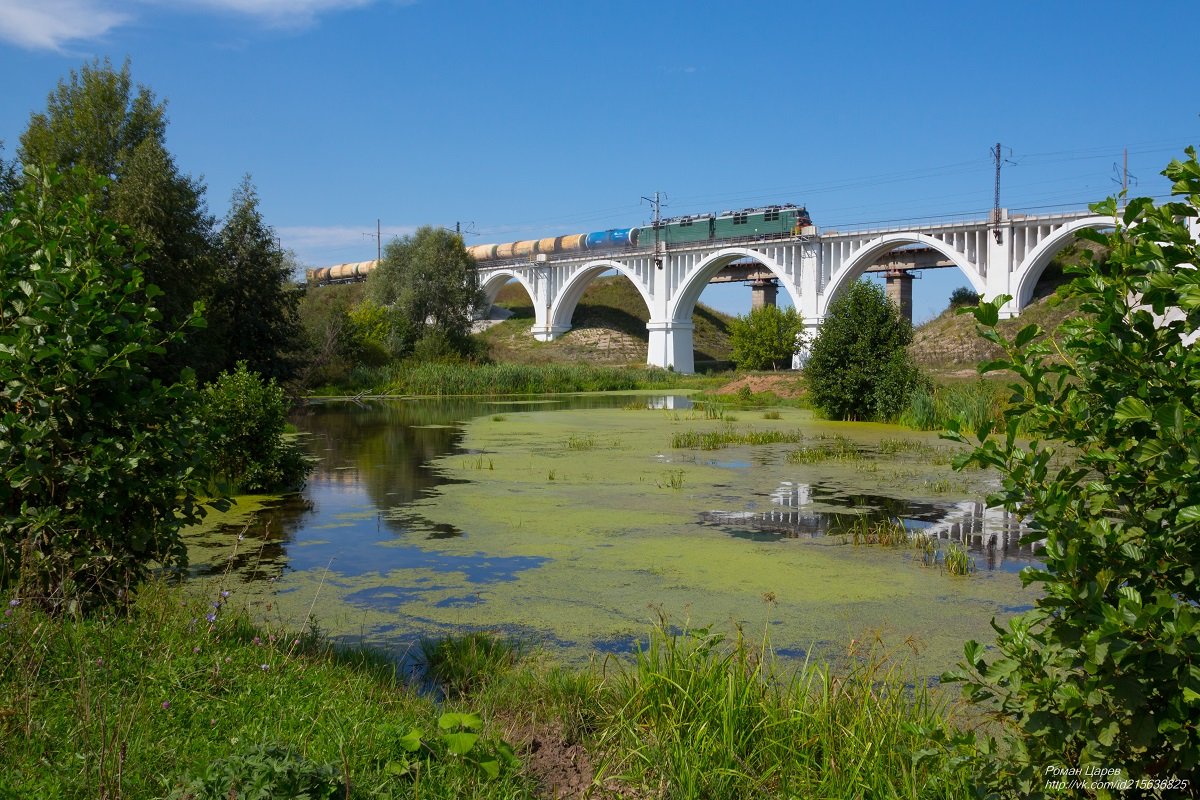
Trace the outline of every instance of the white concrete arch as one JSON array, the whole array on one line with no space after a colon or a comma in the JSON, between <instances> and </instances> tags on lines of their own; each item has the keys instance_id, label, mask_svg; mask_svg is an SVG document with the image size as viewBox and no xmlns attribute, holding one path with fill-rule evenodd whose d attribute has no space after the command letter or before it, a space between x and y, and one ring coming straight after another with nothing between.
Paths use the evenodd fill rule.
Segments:
<instances>
[{"instance_id":1,"label":"white concrete arch","mask_svg":"<svg viewBox=\"0 0 1200 800\"><path fill-rule=\"evenodd\" d=\"M689 271L669 302L667 318L678 323L690 323L697 303L704 290L715 275L735 261L752 260L764 267L779 279L781 285L787 292L797 312L802 308L801 301L793 276L788 275L784 267L761 252L749 248L734 247L719 250L706 256Z\"/></svg>"},{"instance_id":2,"label":"white concrete arch","mask_svg":"<svg viewBox=\"0 0 1200 800\"><path fill-rule=\"evenodd\" d=\"M494 303L496 297L504 285L515 279L527 293L535 308L538 304L538 299L534 287L530 286L523 276L514 271L508 270L494 272L489 273L486 280L481 287L488 305Z\"/></svg>"},{"instance_id":3,"label":"white concrete arch","mask_svg":"<svg viewBox=\"0 0 1200 800\"><path fill-rule=\"evenodd\" d=\"M932 248L954 263L970 282L975 292L982 296L987 294L986 281L976 265L970 262L964 254L940 239L924 234L913 232L899 232L883 235L871 240L853 252L842 268L834 275L824 290L818 312L823 319L834 299L848 286L859 278L881 256L901 246L915 244Z\"/></svg>"},{"instance_id":4,"label":"white concrete arch","mask_svg":"<svg viewBox=\"0 0 1200 800\"><path fill-rule=\"evenodd\" d=\"M549 321L554 330L570 330L571 321L579 301L590 283L605 272L616 271L631 282L637 290L648 310L652 313L653 301L650 290L639 279L635 272L625 265L609 259L603 259L585 263L574 270L570 276L558 291L550 309Z\"/></svg>"},{"instance_id":5,"label":"white concrete arch","mask_svg":"<svg viewBox=\"0 0 1200 800\"><path fill-rule=\"evenodd\" d=\"M1033 248L1015 270L1012 280L1014 311L1018 312L1028 305L1038 281L1053 257L1073 241L1078 230L1088 228L1095 229L1114 228L1114 221L1111 217L1091 216L1069 222L1056 230Z\"/></svg>"},{"instance_id":6,"label":"white concrete arch","mask_svg":"<svg viewBox=\"0 0 1200 800\"><path fill-rule=\"evenodd\" d=\"M486 301L489 306L493 303L501 288L511 280L515 279L527 293L530 299L534 314L534 324L531 331L546 327L547 319L547 310L545 302L537 291L535 286L531 286L525 275L517 271L504 269L488 273L481 286Z\"/></svg>"}]
</instances>

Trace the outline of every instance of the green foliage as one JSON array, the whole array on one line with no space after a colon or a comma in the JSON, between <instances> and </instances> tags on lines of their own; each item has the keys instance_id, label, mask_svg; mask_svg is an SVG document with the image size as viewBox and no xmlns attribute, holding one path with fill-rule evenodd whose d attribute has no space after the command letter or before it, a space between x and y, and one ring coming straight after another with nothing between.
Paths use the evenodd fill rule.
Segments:
<instances>
[{"instance_id":1,"label":"green foliage","mask_svg":"<svg viewBox=\"0 0 1200 800\"><path fill-rule=\"evenodd\" d=\"M978 304L981 298L979 294L969 287L957 287L951 294L949 300L949 308L953 309L968 306L973 306Z\"/></svg>"},{"instance_id":2,"label":"green foliage","mask_svg":"<svg viewBox=\"0 0 1200 800\"><path fill-rule=\"evenodd\" d=\"M637 652L633 666L618 676L614 706L603 725L600 740L607 757L599 778L619 774L625 781L646 787L652 796L741 800L750 797L964 797L965 775L962 769L947 769L945 764L914 764L913 757L925 744L921 726L945 732L947 725L922 685L906 685L904 669L881 650L850 653L848 670L840 675L808 661L792 675L778 670L769 647L752 647L739 632L734 642L706 627L679 631L663 622Z\"/></svg>"},{"instance_id":3,"label":"green foliage","mask_svg":"<svg viewBox=\"0 0 1200 800\"><path fill-rule=\"evenodd\" d=\"M424 340L423 353L443 357L446 351L464 353L471 352L470 329L473 311L485 305L474 261L467 252L460 236L439 228L423 227L414 234L389 243L377 268L370 273L367 283L368 296L376 305L395 308L403 323L398 330L406 337L401 343L400 353L407 353Z\"/></svg>"},{"instance_id":4,"label":"green foliage","mask_svg":"<svg viewBox=\"0 0 1200 800\"><path fill-rule=\"evenodd\" d=\"M3 157L4 142L0 139L0 216L10 210L15 193L19 185L15 163L6 161Z\"/></svg>"},{"instance_id":5,"label":"green foliage","mask_svg":"<svg viewBox=\"0 0 1200 800\"><path fill-rule=\"evenodd\" d=\"M812 402L828 418L842 420L891 420L905 409L910 392L927 382L908 356L907 347L912 340L912 328L877 284L858 280L833 301L812 347L805 371Z\"/></svg>"},{"instance_id":6,"label":"green foliage","mask_svg":"<svg viewBox=\"0 0 1200 800\"><path fill-rule=\"evenodd\" d=\"M426 677L438 685L446 696L459 697L478 690L513 667L520 658L521 650L517 642L488 632L478 631L460 635L453 635L435 639L422 639L419 646Z\"/></svg>"},{"instance_id":7,"label":"green foliage","mask_svg":"<svg viewBox=\"0 0 1200 800\"><path fill-rule=\"evenodd\" d=\"M219 349L222 357L221 370L229 370L244 360L251 371L284 383L294 375L297 367L295 353L300 334L298 315L298 292L291 282L292 261L280 248L272 230L262 218L257 194L247 174L233 194L229 213L216 239L217 280L209 310L209 322L220 332Z\"/></svg>"},{"instance_id":8,"label":"green foliage","mask_svg":"<svg viewBox=\"0 0 1200 800\"><path fill-rule=\"evenodd\" d=\"M483 721L479 714L468 712L446 712L439 717L437 723L439 733L432 737L424 736L419 728L414 728L396 740L395 756L386 763L385 771L393 777L418 777L423 766L427 771L431 762L452 762L474 773L476 777L486 782L499 779L502 773L510 773L522 765L511 745L501 739L495 741L482 737Z\"/></svg>"},{"instance_id":9,"label":"green foliage","mask_svg":"<svg viewBox=\"0 0 1200 800\"><path fill-rule=\"evenodd\" d=\"M298 378L303 385L311 387L342 383L346 380L354 363L360 359L359 341L355 323L350 316L359 304L365 287L360 283L310 288L304 292L298 304L298 310L303 346L303 356Z\"/></svg>"},{"instance_id":10,"label":"green foliage","mask_svg":"<svg viewBox=\"0 0 1200 800\"><path fill-rule=\"evenodd\" d=\"M433 396L536 394L670 388L695 380L676 375L664 370L636 367L606 367L583 364L567 365L483 364L453 363L408 363L401 365L393 365L365 374L366 382L353 384L354 388L368 388L376 393Z\"/></svg>"},{"instance_id":11,"label":"green foliage","mask_svg":"<svg viewBox=\"0 0 1200 800\"><path fill-rule=\"evenodd\" d=\"M230 488L251 492L268 492L298 490L311 467L296 444L283 438L288 403L282 388L272 379L264 380L259 374L250 371L245 361L238 363L234 371L223 373L204 390L200 414L205 432L205 457L209 474Z\"/></svg>"},{"instance_id":12,"label":"green foliage","mask_svg":"<svg viewBox=\"0 0 1200 800\"><path fill-rule=\"evenodd\" d=\"M790 369L793 357L800 345L800 336L803 331L803 319L793 307L783 310L776 306L770 305L754 309L746 317L736 317L730 325L734 360L739 368L756 370L769 369Z\"/></svg>"},{"instance_id":13,"label":"green foliage","mask_svg":"<svg viewBox=\"0 0 1200 800\"><path fill-rule=\"evenodd\" d=\"M333 764L316 764L296 754L289 748L277 745L261 745L250 748L247 752L220 758L210 765L203 776L192 781L186 788L178 789L169 796L174 800L226 800L232 796L248 800L273 800L277 798L293 798L297 800L330 800L343 794L345 789Z\"/></svg>"},{"instance_id":14,"label":"green foliage","mask_svg":"<svg viewBox=\"0 0 1200 800\"><path fill-rule=\"evenodd\" d=\"M993 709L1008 725L1004 758L984 754L979 766L994 790L1032 798L1044 795L1047 767L1119 769L1126 779L1178 779L1194 776L1200 766L1200 594L1195 566L1200 562L1200 391L1200 349L1189 341L1200 324L1200 251L1187 226L1200 215L1200 166L1191 147L1186 162L1173 161L1165 171L1181 201L1157 207L1147 198L1133 199L1123 209L1114 198L1093 206L1093 212L1114 218L1114 232L1080 234L1106 248L1110 257L1102 264L1086 253L1061 295L1078 299L1084 316L1065 322L1060 329L1061 356L1028 325L1010 339L996 330L1002 297L973 311L984 337L1002 347L1005 357L981 366L982 371L1008 369L1018 376L1002 430L994 433L988 424L974 432L980 442L968 460L1000 470L1003 487L990 501L1030 518L1033 532L1024 541L1045 539L1044 567L1025 569L1022 581L1042 585L1036 607L998 631L994 653L971 641L959 674L968 697ZM1018 442L1017 432L1023 425L1032 442Z\"/></svg>"},{"instance_id":15,"label":"green foliage","mask_svg":"<svg viewBox=\"0 0 1200 800\"><path fill-rule=\"evenodd\" d=\"M997 384L981 378L973 383L958 383L947 385L919 385L910 392L907 405L899 419L900 424L919 430L943 430L954 424L963 430L978 430L985 422L995 425L1002 424L1005 404L1001 389Z\"/></svg>"},{"instance_id":16,"label":"green foliage","mask_svg":"<svg viewBox=\"0 0 1200 800\"><path fill-rule=\"evenodd\" d=\"M46 112L33 114L20 142L19 158L26 167L56 166L66 174L54 191L60 199L93 192L92 206L133 231L127 246L136 240L143 249L141 267L148 281L164 291L157 304L162 316L161 330L173 330L190 319L195 301L208 298L212 272L212 219L205 206L203 182L181 174L166 147L165 103L157 101L148 87L134 87L128 61L117 71L108 60L88 63L72 73L48 96ZM220 358L208 334L201 332L173 342L154 367L155 375L176 377L184 366L192 366L204 380L220 370L209 361Z\"/></svg>"},{"instance_id":17,"label":"green foliage","mask_svg":"<svg viewBox=\"0 0 1200 800\"><path fill-rule=\"evenodd\" d=\"M56 609L107 602L132 590L155 564L174 566L186 563L186 550L179 536L179 525L196 518L195 427L190 415L195 393L185 384L165 386L150 377L149 366L170 339L155 328L160 316L151 304L159 292L145 284L136 256L124 247L130 233L101 217L93 206L94 192L64 198L59 179L29 167L27 187L16 194L13 210L0 223L0 408L0 585L7 588L19 582L20 596Z\"/></svg>"},{"instance_id":18,"label":"green foliage","mask_svg":"<svg viewBox=\"0 0 1200 800\"><path fill-rule=\"evenodd\" d=\"M246 610L254 595L239 595L237 586L217 581L176 585L150 580L129 608L84 616L52 618L27 602L5 611L0 638L0 797L135 798L232 797L220 777L276 783L274 797L326 797L331 786L342 786L333 797L350 797L493 798L536 797L532 781L504 757L504 746L487 727L472 730L470 721L439 729L440 715L457 712L406 685L389 654L333 646L310 626L294 628L277 619L268 627L254 627ZM480 738L462 756L451 753L441 734L480 733ZM428 747L413 755L401 742L413 729ZM538 681L524 681L522 702L538 703ZM387 767L406 755L416 768L398 776ZM491 779L482 763L499 759L499 776ZM237 798L254 797L250 783L242 783ZM234 592L226 599L220 590L227 586Z\"/></svg>"},{"instance_id":19,"label":"green foliage","mask_svg":"<svg viewBox=\"0 0 1200 800\"><path fill-rule=\"evenodd\" d=\"M364 300L348 312L349 327L345 334L349 340L347 344L359 362L371 366L380 366L389 362L405 345L409 338L404 329L404 322L393 308L378 305L368 300Z\"/></svg>"}]
</instances>

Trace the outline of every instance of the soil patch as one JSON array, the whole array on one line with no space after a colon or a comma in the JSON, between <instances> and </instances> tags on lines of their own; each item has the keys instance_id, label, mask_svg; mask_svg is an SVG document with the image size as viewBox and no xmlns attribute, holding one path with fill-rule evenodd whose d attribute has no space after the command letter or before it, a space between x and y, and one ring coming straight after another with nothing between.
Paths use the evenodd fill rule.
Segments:
<instances>
[{"instance_id":1,"label":"soil patch","mask_svg":"<svg viewBox=\"0 0 1200 800\"><path fill-rule=\"evenodd\" d=\"M795 372L747 375L731 382L716 390L715 394L726 395L736 394L745 387L755 394L769 391L781 398L797 398L806 394L806 390L800 373Z\"/></svg>"}]
</instances>

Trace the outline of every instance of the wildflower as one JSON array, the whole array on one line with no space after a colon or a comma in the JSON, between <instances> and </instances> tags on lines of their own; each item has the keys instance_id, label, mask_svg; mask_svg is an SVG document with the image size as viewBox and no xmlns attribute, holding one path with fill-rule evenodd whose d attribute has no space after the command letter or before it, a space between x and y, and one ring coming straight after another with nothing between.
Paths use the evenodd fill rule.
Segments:
<instances>
[{"instance_id":1,"label":"wildflower","mask_svg":"<svg viewBox=\"0 0 1200 800\"><path fill-rule=\"evenodd\" d=\"M200 647L196 645L193 649L193 653L197 654L200 653Z\"/></svg>"},{"instance_id":2,"label":"wildflower","mask_svg":"<svg viewBox=\"0 0 1200 800\"><path fill-rule=\"evenodd\" d=\"M165 710L169 709L170 705L170 701L163 701L161 705L164 710Z\"/></svg>"},{"instance_id":3,"label":"wildflower","mask_svg":"<svg viewBox=\"0 0 1200 800\"><path fill-rule=\"evenodd\" d=\"M13 608L18 607L21 603L20 599L16 598L10 600L8 605Z\"/></svg>"},{"instance_id":4,"label":"wildflower","mask_svg":"<svg viewBox=\"0 0 1200 800\"><path fill-rule=\"evenodd\" d=\"M96 659L96 664L98 667L102 667L104 663L104 659L101 657Z\"/></svg>"},{"instance_id":5,"label":"wildflower","mask_svg":"<svg viewBox=\"0 0 1200 800\"><path fill-rule=\"evenodd\" d=\"M270 670L270 665L265 663L260 665L260 669L265 672Z\"/></svg>"},{"instance_id":6,"label":"wildflower","mask_svg":"<svg viewBox=\"0 0 1200 800\"><path fill-rule=\"evenodd\" d=\"M210 613L206 615L206 620L210 623L214 623L216 619L216 613Z\"/></svg>"},{"instance_id":7,"label":"wildflower","mask_svg":"<svg viewBox=\"0 0 1200 800\"><path fill-rule=\"evenodd\" d=\"M230 595L230 591L226 590L222 590L220 593L221 598L225 599L229 597Z\"/></svg>"},{"instance_id":8,"label":"wildflower","mask_svg":"<svg viewBox=\"0 0 1200 800\"><path fill-rule=\"evenodd\" d=\"M255 636L252 641L253 644L257 646L261 646L262 645L262 641L260 637L256 636Z\"/></svg>"}]
</instances>

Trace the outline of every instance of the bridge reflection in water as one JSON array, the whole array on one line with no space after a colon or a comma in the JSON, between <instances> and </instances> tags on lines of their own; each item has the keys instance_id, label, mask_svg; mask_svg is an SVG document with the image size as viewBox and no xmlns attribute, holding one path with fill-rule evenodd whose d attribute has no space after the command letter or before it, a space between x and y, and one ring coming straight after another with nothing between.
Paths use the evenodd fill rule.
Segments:
<instances>
[{"instance_id":1,"label":"bridge reflection in water","mask_svg":"<svg viewBox=\"0 0 1200 800\"><path fill-rule=\"evenodd\" d=\"M765 511L708 511L701 514L701 522L728 529L732 535L760 541L835 536L848 533L851 525L865 515L869 520L899 519L911 535L922 534L944 543L957 542L963 545L976 557L979 569L1016 571L1038 559L1041 548L1037 543L1021 545L1019 540L1030 531L1017 516L1001 508L988 508L980 501L940 503L858 493L835 485L782 482L770 495L772 509Z\"/></svg>"}]
</instances>

